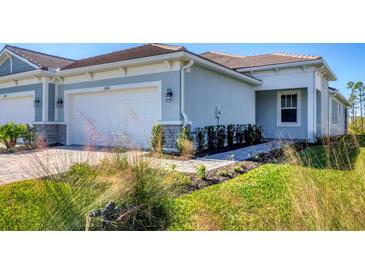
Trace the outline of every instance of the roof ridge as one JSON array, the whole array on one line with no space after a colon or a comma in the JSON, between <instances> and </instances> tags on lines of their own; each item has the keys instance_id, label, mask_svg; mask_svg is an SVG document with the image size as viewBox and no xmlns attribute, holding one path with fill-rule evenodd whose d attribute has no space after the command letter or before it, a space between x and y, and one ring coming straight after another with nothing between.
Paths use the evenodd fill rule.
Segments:
<instances>
[{"instance_id":1,"label":"roof ridge","mask_svg":"<svg viewBox=\"0 0 365 274\"><path fill-rule=\"evenodd\" d=\"M239 58L243 59L248 57L250 56L245 56L236 54L232 54L218 51L209 51L205 52L199 55L201 55L209 53L217 54L222 55L228 56L232 57Z\"/></svg>"},{"instance_id":2,"label":"roof ridge","mask_svg":"<svg viewBox=\"0 0 365 274\"><path fill-rule=\"evenodd\" d=\"M148 43L140 45L118 50L106 53L80 59L75 61L76 62L74 63L92 59L94 58L98 58L108 56L116 53L127 52L133 51L137 49L149 46L153 46L171 50L179 50L177 49L185 50L186 52L186 48L182 46L174 46L166 45L155 43ZM61 69L68 69L66 68L72 65L71 63L70 65L68 65Z\"/></svg>"},{"instance_id":3,"label":"roof ridge","mask_svg":"<svg viewBox=\"0 0 365 274\"><path fill-rule=\"evenodd\" d=\"M151 43L146 45L151 45L160 47L162 48L175 50L180 49L187 49L183 46L171 45L167 44L157 43Z\"/></svg>"},{"instance_id":4,"label":"roof ridge","mask_svg":"<svg viewBox=\"0 0 365 274\"><path fill-rule=\"evenodd\" d=\"M13 48L22 50L38 54L45 55L51 57L57 58L69 61L76 61L78 60L68 58L55 55L51 54L45 53L38 51L28 49L16 46L14 46L6 44L4 47L5 48ZM16 54L18 54L17 52Z\"/></svg>"},{"instance_id":5,"label":"roof ridge","mask_svg":"<svg viewBox=\"0 0 365 274\"><path fill-rule=\"evenodd\" d=\"M272 55L281 56L293 57L302 58L314 58L318 59L319 58L323 58L320 56L314 55L298 54L294 53L280 52L275 52L273 53L272 54Z\"/></svg>"}]
</instances>

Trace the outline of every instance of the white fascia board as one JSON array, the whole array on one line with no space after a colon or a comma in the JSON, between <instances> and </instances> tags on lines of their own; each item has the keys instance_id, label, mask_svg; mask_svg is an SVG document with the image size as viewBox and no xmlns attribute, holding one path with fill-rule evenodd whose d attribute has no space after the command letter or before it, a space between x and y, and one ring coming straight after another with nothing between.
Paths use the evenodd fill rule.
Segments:
<instances>
[{"instance_id":1,"label":"white fascia board","mask_svg":"<svg viewBox=\"0 0 365 274\"><path fill-rule=\"evenodd\" d=\"M226 67L210 61L193 54L186 52L186 58L194 60L194 62L204 66L227 75L249 83L255 85L261 85L262 81L240 73L234 70L230 69Z\"/></svg>"},{"instance_id":2,"label":"white fascia board","mask_svg":"<svg viewBox=\"0 0 365 274\"><path fill-rule=\"evenodd\" d=\"M148 64L168 59L168 60L181 58L184 56L184 52L178 52L176 53L166 54L147 57L128 60L116 62L108 63L97 65L78 68L63 70L57 70L57 76L61 77L65 76L76 75L82 73L90 72L103 71L121 67L124 67L133 65Z\"/></svg>"},{"instance_id":3,"label":"white fascia board","mask_svg":"<svg viewBox=\"0 0 365 274\"><path fill-rule=\"evenodd\" d=\"M42 70L36 69L38 70L35 70L19 73L2 76L0 78L0 82L4 82L12 80L17 80L34 76L46 76L50 77L54 76L54 73Z\"/></svg>"},{"instance_id":4,"label":"white fascia board","mask_svg":"<svg viewBox=\"0 0 365 274\"><path fill-rule=\"evenodd\" d=\"M260 80L247 76L228 68L192 54L187 52L181 51L181 52L159 55L147 57L128 60L85 67L78 68L65 70L58 70L55 75L61 77L67 76L81 74L88 72L103 71L121 67L133 66L134 65L148 64L161 61L172 60L186 59L191 60L191 59L200 64L230 76L250 83L254 85L261 85L262 83Z\"/></svg>"},{"instance_id":5,"label":"white fascia board","mask_svg":"<svg viewBox=\"0 0 365 274\"><path fill-rule=\"evenodd\" d=\"M303 61L287 63L270 65L260 66L255 67L243 68L236 69L236 71L241 72L246 72L257 71L268 70L284 68L288 68L306 66L323 64L331 77L331 80L337 80L337 77L332 70L328 65L322 58L318 60Z\"/></svg>"}]
</instances>

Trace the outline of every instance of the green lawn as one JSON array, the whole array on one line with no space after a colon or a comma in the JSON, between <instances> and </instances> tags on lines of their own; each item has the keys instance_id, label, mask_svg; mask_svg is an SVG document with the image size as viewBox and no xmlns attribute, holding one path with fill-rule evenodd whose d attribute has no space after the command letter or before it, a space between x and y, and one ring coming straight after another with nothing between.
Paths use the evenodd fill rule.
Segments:
<instances>
[{"instance_id":1,"label":"green lawn","mask_svg":"<svg viewBox=\"0 0 365 274\"><path fill-rule=\"evenodd\" d=\"M346 145L340 142L333 146L333 151L352 147L349 151L350 156L342 155L332 152L328 166L327 164L326 150L321 146L312 147L298 154L287 156L296 158L296 165L282 164L267 164L260 167L225 183L203 189L177 199L173 202L174 216L169 227L170 230L365 230L365 148L355 149L352 141L346 140ZM360 144L364 145L364 139L360 139ZM308 167L311 162L314 167Z\"/></svg>"},{"instance_id":2,"label":"green lawn","mask_svg":"<svg viewBox=\"0 0 365 274\"><path fill-rule=\"evenodd\" d=\"M365 137L363 136L356 141L349 138L342 139L331 145L329 149L322 146L311 147L299 153L287 152L287 162L280 164L266 164L245 174L224 183L205 188L190 194L171 199L168 206L170 219L167 226L167 230L365 230ZM0 186L0 230L85 230L86 216L89 211L104 205L109 201L124 200L128 191L125 182L133 183L136 179L147 182L160 181L172 189L190 183L187 178L176 173L170 174L150 172L142 172L135 168L127 167L124 160L96 169L83 165L76 166L69 173L51 181L27 181ZM148 190L150 185L146 184L142 192L144 197L137 196L145 201L150 200Z\"/></svg>"}]
</instances>

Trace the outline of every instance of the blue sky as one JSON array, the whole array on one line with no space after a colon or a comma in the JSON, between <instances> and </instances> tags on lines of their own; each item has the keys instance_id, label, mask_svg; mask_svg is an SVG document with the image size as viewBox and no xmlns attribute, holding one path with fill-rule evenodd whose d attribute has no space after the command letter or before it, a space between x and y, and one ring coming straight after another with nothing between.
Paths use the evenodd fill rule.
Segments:
<instances>
[{"instance_id":1,"label":"blue sky","mask_svg":"<svg viewBox=\"0 0 365 274\"><path fill-rule=\"evenodd\" d=\"M299 53L313 55L319 55L325 58L327 62L336 74L339 80L330 83L330 85L341 90L347 97L349 92L346 88L347 81L355 81L360 80L365 82L365 44L284 44L280 43L274 44L255 44L247 43L243 44L233 43L213 43L181 44L176 45L182 45L192 52L199 53L205 52L210 50L221 51L228 53L246 55L254 55L275 52ZM75 59L83 58L140 45L141 44L111 43L109 44L11 44L13 45L70 58ZM5 44L0 44L1 49Z\"/></svg>"}]
</instances>

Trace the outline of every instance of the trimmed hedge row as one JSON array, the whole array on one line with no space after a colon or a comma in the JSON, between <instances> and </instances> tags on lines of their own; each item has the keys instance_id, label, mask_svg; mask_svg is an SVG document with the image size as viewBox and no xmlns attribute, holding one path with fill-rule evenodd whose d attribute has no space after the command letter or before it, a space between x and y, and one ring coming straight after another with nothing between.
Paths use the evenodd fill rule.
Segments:
<instances>
[{"instance_id":1,"label":"trimmed hedge row","mask_svg":"<svg viewBox=\"0 0 365 274\"><path fill-rule=\"evenodd\" d=\"M206 149L220 149L226 147L231 147L235 145L251 145L261 143L263 139L262 128L251 124L230 124L226 126L225 125L209 126L202 128L196 128L194 132L196 147L198 151Z\"/></svg>"}]
</instances>

